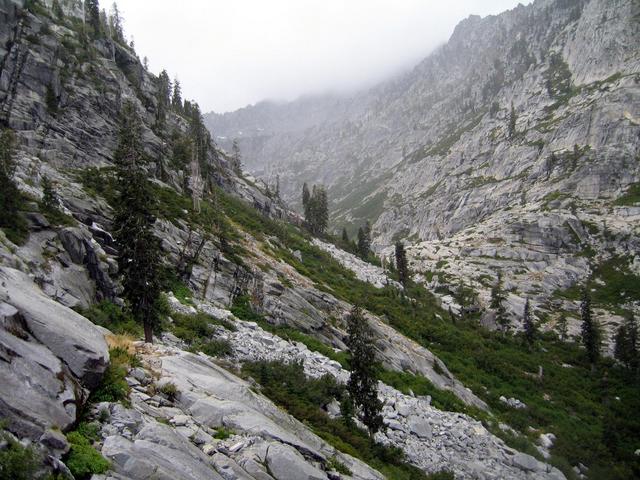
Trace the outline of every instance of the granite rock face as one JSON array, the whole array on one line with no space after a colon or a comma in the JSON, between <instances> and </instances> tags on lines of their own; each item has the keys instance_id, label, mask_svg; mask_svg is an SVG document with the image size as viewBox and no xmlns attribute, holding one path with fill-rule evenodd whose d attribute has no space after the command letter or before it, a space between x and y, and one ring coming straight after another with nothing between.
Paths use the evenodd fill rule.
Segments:
<instances>
[{"instance_id":1,"label":"granite rock face","mask_svg":"<svg viewBox=\"0 0 640 480\"><path fill-rule=\"evenodd\" d=\"M559 310L551 293L587 279L591 272L584 255L593 253L594 264L612 259L611 248L631 269L638 250L639 206L615 204L640 178L638 136L640 132L640 27L637 21L640 5L632 0L584 0L573 2L540 0L496 16L470 17L459 24L448 42L405 75L348 97L322 96L281 104L265 102L223 115L209 114L207 123L214 134L229 139L238 137L248 169L267 178L279 175L284 198L297 205L303 181L327 184L336 229L345 225L354 231L367 219L372 221L375 248L388 258L395 239L406 241L414 270L430 278L434 272L441 284L453 285L466 281L479 294L477 308L487 308L486 299L499 270L515 291L507 309L517 329L525 296L532 297L535 307L553 315ZM564 303L561 309L575 311L578 305ZM611 311L602 323L617 323ZM463 308L444 298L444 307ZM445 260L450 263L445 271L438 263Z\"/></svg>"},{"instance_id":2,"label":"granite rock face","mask_svg":"<svg viewBox=\"0 0 640 480\"><path fill-rule=\"evenodd\" d=\"M37 442L48 428L54 427L65 429L76 423L78 413L88 395L88 389L96 386L108 363L109 357L106 343L101 332L86 319L72 310L48 298L30 278L16 270L0 267L0 357L3 363L0 373L2 388L0 392L0 414L9 421L8 428L21 437L27 437ZM64 446L54 441L49 447L55 450L64 450ZM51 443L53 437L45 435L42 442Z\"/></svg>"},{"instance_id":3,"label":"granite rock face","mask_svg":"<svg viewBox=\"0 0 640 480\"><path fill-rule=\"evenodd\" d=\"M108 419L101 424L101 453L112 462L112 471L105 478L140 480L149 478L189 480L204 479L262 480L310 478L327 479L332 472L327 463L328 458L335 457L353 472L349 478L360 480L382 480L383 476L358 460L339 452L314 434L305 426L284 412L260 394L253 391L248 383L220 367L203 355L197 355L164 345L144 345L140 342L136 347L144 365L137 368L159 384L170 382L176 385L178 393L175 400L147 395L152 386L134 385L131 395L131 407L110 403L96 404L89 415ZM229 437L221 441L217 431L231 432ZM127 380L134 380L132 369Z\"/></svg>"}]
</instances>

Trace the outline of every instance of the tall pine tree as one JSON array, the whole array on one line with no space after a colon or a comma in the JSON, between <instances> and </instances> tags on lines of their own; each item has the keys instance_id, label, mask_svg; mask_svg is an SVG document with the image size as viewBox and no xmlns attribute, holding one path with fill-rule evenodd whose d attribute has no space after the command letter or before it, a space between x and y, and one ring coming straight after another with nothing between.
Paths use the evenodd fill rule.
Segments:
<instances>
[{"instance_id":1,"label":"tall pine tree","mask_svg":"<svg viewBox=\"0 0 640 480\"><path fill-rule=\"evenodd\" d=\"M182 111L183 106L181 94L181 86L179 80L175 78L173 83L172 106L173 110L179 113Z\"/></svg>"},{"instance_id":2,"label":"tall pine tree","mask_svg":"<svg viewBox=\"0 0 640 480\"><path fill-rule=\"evenodd\" d=\"M357 409L360 420L367 426L371 437L382 427L382 418L381 414L382 404L377 395L377 382L373 333L358 306L354 306L350 313L348 320L348 337L346 343L349 349L349 364L351 371L347 386L350 398Z\"/></svg>"},{"instance_id":3,"label":"tall pine tree","mask_svg":"<svg viewBox=\"0 0 640 480\"><path fill-rule=\"evenodd\" d=\"M305 221L309 224L310 216L310 201L311 197L309 189L307 184L305 181L302 188L302 202Z\"/></svg>"},{"instance_id":4,"label":"tall pine tree","mask_svg":"<svg viewBox=\"0 0 640 480\"><path fill-rule=\"evenodd\" d=\"M398 277L401 284L406 288L409 277L408 265L404 245L401 241L397 241L395 245L395 261L396 269L398 273Z\"/></svg>"},{"instance_id":5,"label":"tall pine tree","mask_svg":"<svg viewBox=\"0 0 640 480\"><path fill-rule=\"evenodd\" d=\"M496 316L496 323L501 326L504 333L509 327L509 320L506 314L506 309L504 306L505 294L502 288L502 275L499 271L496 283L494 285L491 291L491 300L490 307L495 310Z\"/></svg>"},{"instance_id":6,"label":"tall pine tree","mask_svg":"<svg viewBox=\"0 0 640 480\"><path fill-rule=\"evenodd\" d=\"M626 317L624 323L618 327L615 337L614 357L624 365L628 369L634 372L638 371L639 362L638 347L638 326L633 314L629 313Z\"/></svg>"},{"instance_id":7,"label":"tall pine tree","mask_svg":"<svg viewBox=\"0 0 640 480\"><path fill-rule=\"evenodd\" d=\"M85 20L92 28L93 38L97 38L100 33L100 27L101 23L100 18L99 0L85 0Z\"/></svg>"},{"instance_id":8,"label":"tall pine tree","mask_svg":"<svg viewBox=\"0 0 640 480\"><path fill-rule=\"evenodd\" d=\"M587 352L587 356L591 364L593 370L600 357L601 339L601 334L598 322L592 317L591 300L587 285L583 289L581 305L580 307L581 311L582 329L581 327L582 342Z\"/></svg>"},{"instance_id":9,"label":"tall pine tree","mask_svg":"<svg viewBox=\"0 0 640 480\"><path fill-rule=\"evenodd\" d=\"M156 120L156 124L158 128L163 129L165 125L167 113L170 105L171 97L171 82L168 74L166 70L162 70L158 77L157 103Z\"/></svg>"},{"instance_id":10,"label":"tall pine tree","mask_svg":"<svg viewBox=\"0 0 640 480\"><path fill-rule=\"evenodd\" d=\"M21 219L19 211L20 199L21 195L13 179L15 168L14 152L15 148L15 134L9 129L0 131L0 227L6 230L8 229L13 230L19 224Z\"/></svg>"},{"instance_id":11,"label":"tall pine tree","mask_svg":"<svg viewBox=\"0 0 640 480\"><path fill-rule=\"evenodd\" d=\"M537 336L536 328L531 315L529 298L527 298L524 309L523 316L523 331L525 340L528 345L532 346L535 340L536 334Z\"/></svg>"},{"instance_id":12,"label":"tall pine tree","mask_svg":"<svg viewBox=\"0 0 640 480\"><path fill-rule=\"evenodd\" d=\"M361 258L365 260L369 257L371 245L371 226L369 221L367 220L364 226L359 228L357 238L357 247L358 253Z\"/></svg>"},{"instance_id":13,"label":"tall pine tree","mask_svg":"<svg viewBox=\"0 0 640 480\"><path fill-rule=\"evenodd\" d=\"M115 204L114 227L114 236L119 250L118 263L124 289L123 295L134 318L143 325L146 342L153 343L153 331L159 320L159 301L160 295L159 272L161 257L160 243L153 233L155 218L153 214L154 199L144 167L145 159L141 139L141 123L132 103L126 103L123 108L119 137L119 143L114 155L118 181L118 194Z\"/></svg>"}]
</instances>

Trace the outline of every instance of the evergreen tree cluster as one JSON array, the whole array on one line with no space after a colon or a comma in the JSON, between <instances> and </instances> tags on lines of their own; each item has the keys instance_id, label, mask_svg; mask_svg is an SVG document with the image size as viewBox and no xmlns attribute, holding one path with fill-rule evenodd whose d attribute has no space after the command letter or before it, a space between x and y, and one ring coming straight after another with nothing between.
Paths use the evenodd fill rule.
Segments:
<instances>
[{"instance_id":1,"label":"evergreen tree cluster","mask_svg":"<svg viewBox=\"0 0 640 480\"><path fill-rule=\"evenodd\" d=\"M310 193L307 183L304 183L302 193L302 199L305 221L307 227L312 234L320 236L325 234L328 225L329 216L328 209L328 201L326 189L321 185L314 185Z\"/></svg>"}]
</instances>

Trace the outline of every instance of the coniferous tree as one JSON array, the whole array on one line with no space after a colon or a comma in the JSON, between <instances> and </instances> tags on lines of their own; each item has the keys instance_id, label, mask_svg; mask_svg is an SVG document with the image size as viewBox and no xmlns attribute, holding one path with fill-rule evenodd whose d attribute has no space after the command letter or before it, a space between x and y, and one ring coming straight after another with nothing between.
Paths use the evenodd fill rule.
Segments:
<instances>
[{"instance_id":1,"label":"coniferous tree","mask_svg":"<svg viewBox=\"0 0 640 480\"><path fill-rule=\"evenodd\" d=\"M173 85L172 106L173 110L177 112L181 112L183 107L182 99L181 94L181 86L179 80L175 77Z\"/></svg>"},{"instance_id":2,"label":"coniferous tree","mask_svg":"<svg viewBox=\"0 0 640 480\"><path fill-rule=\"evenodd\" d=\"M557 322L557 328L559 336L562 341L566 340L568 336L568 322L566 314L563 312L560 316Z\"/></svg>"},{"instance_id":3,"label":"coniferous tree","mask_svg":"<svg viewBox=\"0 0 640 480\"><path fill-rule=\"evenodd\" d=\"M371 242L371 226L368 219L363 227L359 228L357 237L357 248L359 256L364 260L368 258L370 254Z\"/></svg>"},{"instance_id":4,"label":"coniferous tree","mask_svg":"<svg viewBox=\"0 0 640 480\"><path fill-rule=\"evenodd\" d=\"M109 22L111 31L113 37L116 41L121 42L124 40L124 34L122 24L122 19L117 5L114 1L109 18Z\"/></svg>"},{"instance_id":5,"label":"coniferous tree","mask_svg":"<svg viewBox=\"0 0 640 480\"><path fill-rule=\"evenodd\" d=\"M349 349L349 364L351 371L347 385L347 389L361 421L367 426L371 437L382 427L382 418L381 414L382 404L377 395L377 382L373 333L358 306L354 306L350 313L348 320L348 337L346 343Z\"/></svg>"},{"instance_id":6,"label":"coniferous tree","mask_svg":"<svg viewBox=\"0 0 640 480\"><path fill-rule=\"evenodd\" d=\"M59 208L59 199L57 195L51 182L47 176L43 176L42 181L42 185L43 195L41 203L44 210L51 212L57 211Z\"/></svg>"},{"instance_id":7,"label":"coniferous tree","mask_svg":"<svg viewBox=\"0 0 640 480\"><path fill-rule=\"evenodd\" d=\"M306 226L313 235L323 235L328 227L328 201L326 189L320 185L314 185L311 194L306 183L304 182L302 192L302 201Z\"/></svg>"},{"instance_id":8,"label":"coniferous tree","mask_svg":"<svg viewBox=\"0 0 640 480\"><path fill-rule=\"evenodd\" d=\"M614 356L617 360L621 362L625 367L634 372L638 370L639 363L638 348L638 326L633 314L629 313L625 319L624 323L618 327L615 337Z\"/></svg>"},{"instance_id":9,"label":"coniferous tree","mask_svg":"<svg viewBox=\"0 0 640 480\"><path fill-rule=\"evenodd\" d=\"M19 215L20 193L13 179L15 168L14 152L15 146L15 134L9 129L0 132L0 227L5 228L11 228L15 226L18 221Z\"/></svg>"},{"instance_id":10,"label":"coniferous tree","mask_svg":"<svg viewBox=\"0 0 640 480\"><path fill-rule=\"evenodd\" d=\"M395 245L395 263L398 274L398 277L401 284L406 288L409 278L409 274L405 248L402 242L398 241Z\"/></svg>"},{"instance_id":11,"label":"coniferous tree","mask_svg":"<svg viewBox=\"0 0 640 480\"><path fill-rule=\"evenodd\" d=\"M159 301L160 295L159 272L161 250L159 240L153 235L153 227L155 220L153 213L154 199L144 168L145 158L141 141L141 123L133 104L127 103L123 107L118 146L114 155L119 189L115 204L114 227L114 237L119 250L118 263L124 289L123 294L134 318L143 325L146 342L153 342L152 334L159 318Z\"/></svg>"},{"instance_id":12,"label":"coniferous tree","mask_svg":"<svg viewBox=\"0 0 640 480\"><path fill-rule=\"evenodd\" d=\"M323 186L314 186L312 195L310 200L311 226L312 233L316 235L323 235L327 229L328 223L328 203L327 192Z\"/></svg>"},{"instance_id":13,"label":"coniferous tree","mask_svg":"<svg viewBox=\"0 0 640 480\"><path fill-rule=\"evenodd\" d=\"M593 319L591 308L591 298L587 287L585 286L582 293L581 310L581 314L582 326L581 330L582 338L582 342L587 352L587 356L593 368L599 359L600 355L601 341L601 332L597 320Z\"/></svg>"},{"instance_id":14,"label":"coniferous tree","mask_svg":"<svg viewBox=\"0 0 640 480\"><path fill-rule=\"evenodd\" d=\"M310 201L311 195L307 183L305 182L302 189L302 200L304 216L306 222L309 223L310 221Z\"/></svg>"},{"instance_id":15,"label":"coniferous tree","mask_svg":"<svg viewBox=\"0 0 640 480\"><path fill-rule=\"evenodd\" d=\"M85 19L89 24L92 28L94 38L98 37L100 33L100 17L99 0L85 0Z\"/></svg>"},{"instance_id":16,"label":"coniferous tree","mask_svg":"<svg viewBox=\"0 0 640 480\"><path fill-rule=\"evenodd\" d=\"M157 105L156 119L156 123L159 128L164 128L165 125L167 112L169 108L171 99L171 82L168 74L166 70L162 70L158 77Z\"/></svg>"},{"instance_id":17,"label":"coniferous tree","mask_svg":"<svg viewBox=\"0 0 640 480\"><path fill-rule=\"evenodd\" d=\"M341 236L341 240L346 244L344 245L348 245L350 241L348 234L348 233L345 227L343 227Z\"/></svg>"},{"instance_id":18,"label":"coniferous tree","mask_svg":"<svg viewBox=\"0 0 640 480\"><path fill-rule=\"evenodd\" d=\"M240 175L242 172L242 163L239 145L238 140L234 138L232 145L232 152L231 159L232 167L235 172Z\"/></svg>"},{"instance_id":19,"label":"coniferous tree","mask_svg":"<svg viewBox=\"0 0 640 480\"><path fill-rule=\"evenodd\" d=\"M496 316L496 322L502 327L503 333L509 328L509 321L506 315L506 310L504 306L504 301L506 300L504 292L502 288L502 277L501 273L498 273L498 277L496 282L491 291L491 300L490 307L495 310Z\"/></svg>"},{"instance_id":20,"label":"coniferous tree","mask_svg":"<svg viewBox=\"0 0 640 480\"><path fill-rule=\"evenodd\" d=\"M527 298L524 309L523 318L523 331L525 340L528 345L532 346L535 340L537 334L536 327L533 321L530 310L530 303L528 298Z\"/></svg>"}]
</instances>

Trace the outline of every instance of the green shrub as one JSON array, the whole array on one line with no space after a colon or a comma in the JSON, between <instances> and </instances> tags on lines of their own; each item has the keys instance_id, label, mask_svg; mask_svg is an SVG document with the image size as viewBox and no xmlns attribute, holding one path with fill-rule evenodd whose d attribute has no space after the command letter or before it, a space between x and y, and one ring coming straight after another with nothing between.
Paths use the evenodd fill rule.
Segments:
<instances>
[{"instance_id":1,"label":"green shrub","mask_svg":"<svg viewBox=\"0 0 640 480\"><path fill-rule=\"evenodd\" d=\"M227 427L222 426L222 427L217 428L215 434L214 433L214 438L222 440L224 440L228 438L235 433L231 430L226 428Z\"/></svg>"},{"instance_id":2,"label":"green shrub","mask_svg":"<svg viewBox=\"0 0 640 480\"><path fill-rule=\"evenodd\" d=\"M614 202L614 205L623 206L632 206L640 203L640 183L635 183L630 185L626 192Z\"/></svg>"},{"instance_id":3,"label":"green shrub","mask_svg":"<svg viewBox=\"0 0 640 480\"><path fill-rule=\"evenodd\" d=\"M140 324L134 320L132 316L114 303L106 300L79 312L93 323L106 328L116 334L128 334L138 338L142 335L142 328Z\"/></svg>"},{"instance_id":4,"label":"green shrub","mask_svg":"<svg viewBox=\"0 0 640 480\"><path fill-rule=\"evenodd\" d=\"M0 440L6 441L8 445L4 449L0 450L0 480L32 480L44 477L36 474L40 467L41 460L34 449L30 447L25 447L17 441L11 436L5 433L0 433Z\"/></svg>"},{"instance_id":5,"label":"green shrub","mask_svg":"<svg viewBox=\"0 0 640 480\"><path fill-rule=\"evenodd\" d=\"M124 349L120 347L114 347L109 350L110 356L110 362L104 374L100 384L91 394L89 401L93 403L106 402L115 402L127 399L130 389L125 379L129 369L134 365L136 366L140 362L135 356L131 355Z\"/></svg>"},{"instance_id":6,"label":"green shrub","mask_svg":"<svg viewBox=\"0 0 640 480\"><path fill-rule=\"evenodd\" d=\"M338 460L334 455L327 460L327 469L334 470L339 473L346 475L351 476L352 474L351 470L343 463Z\"/></svg>"},{"instance_id":7,"label":"green shrub","mask_svg":"<svg viewBox=\"0 0 640 480\"><path fill-rule=\"evenodd\" d=\"M166 396L169 401L173 402L178 397L179 391L176 385L172 382L166 382L157 390L161 393Z\"/></svg>"},{"instance_id":8,"label":"green shrub","mask_svg":"<svg viewBox=\"0 0 640 480\"><path fill-rule=\"evenodd\" d=\"M76 480L83 480L88 479L94 474L100 474L106 472L110 466L109 462L92 446L90 440L79 431L74 431L67 434L67 439L70 444L70 450L64 461Z\"/></svg>"},{"instance_id":9,"label":"green shrub","mask_svg":"<svg viewBox=\"0 0 640 480\"><path fill-rule=\"evenodd\" d=\"M210 356L215 357L219 357L231 355L233 352L232 347L229 341L224 339L214 339L201 343L197 343L190 349L193 351L200 351Z\"/></svg>"}]
</instances>

